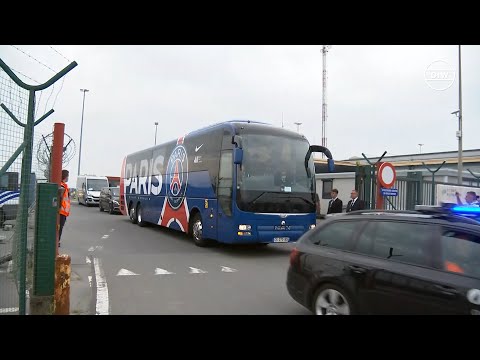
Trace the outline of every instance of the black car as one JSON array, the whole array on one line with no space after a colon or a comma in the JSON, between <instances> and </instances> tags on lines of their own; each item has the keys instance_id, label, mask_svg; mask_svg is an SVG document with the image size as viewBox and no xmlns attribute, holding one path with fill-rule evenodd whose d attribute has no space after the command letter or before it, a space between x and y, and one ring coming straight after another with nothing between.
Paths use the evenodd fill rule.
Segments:
<instances>
[{"instance_id":1,"label":"black car","mask_svg":"<svg viewBox=\"0 0 480 360\"><path fill-rule=\"evenodd\" d=\"M113 214L120 211L119 203L120 189L119 187L105 187L101 189L99 200L99 210L101 211L108 210L110 214Z\"/></svg>"},{"instance_id":2,"label":"black car","mask_svg":"<svg viewBox=\"0 0 480 360\"><path fill-rule=\"evenodd\" d=\"M361 210L330 218L302 236L291 253L287 281L288 293L298 302L316 314L471 314L480 315L480 224L474 220L444 212L414 211L403 211Z\"/></svg>"}]
</instances>

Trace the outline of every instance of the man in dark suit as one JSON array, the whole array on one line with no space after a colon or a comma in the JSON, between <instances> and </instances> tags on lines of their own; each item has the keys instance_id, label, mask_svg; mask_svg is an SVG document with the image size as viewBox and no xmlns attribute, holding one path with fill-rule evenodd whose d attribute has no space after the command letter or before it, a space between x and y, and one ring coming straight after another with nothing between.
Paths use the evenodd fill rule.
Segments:
<instances>
[{"instance_id":1,"label":"man in dark suit","mask_svg":"<svg viewBox=\"0 0 480 360\"><path fill-rule=\"evenodd\" d=\"M359 199L358 198L358 191L354 189L351 193L351 200L348 202L346 210L347 213L352 211L361 210L365 209L365 203L363 200Z\"/></svg>"},{"instance_id":2,"label":"man in dark suit","mask_svg":"<svg viewBox=\"0 0 480 360\"><path fill-rule=\"evenodd\" d=\"M332 199L329 202L329 204L327 214L336 213L342 213L343 203L338 197L338 190L336 189L332 189L331 194Z\"/></svg>"}]
</instances>

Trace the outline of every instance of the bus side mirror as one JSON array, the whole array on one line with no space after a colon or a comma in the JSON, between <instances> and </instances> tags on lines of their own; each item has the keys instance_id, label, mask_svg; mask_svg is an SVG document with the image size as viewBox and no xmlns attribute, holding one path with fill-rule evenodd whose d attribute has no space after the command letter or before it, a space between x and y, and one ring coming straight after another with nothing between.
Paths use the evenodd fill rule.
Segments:
<instances>
[{"instance_id":1,"label":"bus side mirror","mask_svg":"<svg viewBox=\"0 0 480 360\"><path fill-rule=\"evenodd\" d=\"M330 172L334 172L335 168L334 164L334 160L332 159L327 159L328 171Z\"/></svg>"},{"instance_id":2,"label":"bus side mirror","mask_svg":"<svg viewBox=\"0 0 480 360\"><path fill-rule=\"evenodd\" d=\"M243 158L243 149L239 148L234 148L234 155L233 153L234 160L234 164L242 164Z\"/></svg>"}]
</instances>

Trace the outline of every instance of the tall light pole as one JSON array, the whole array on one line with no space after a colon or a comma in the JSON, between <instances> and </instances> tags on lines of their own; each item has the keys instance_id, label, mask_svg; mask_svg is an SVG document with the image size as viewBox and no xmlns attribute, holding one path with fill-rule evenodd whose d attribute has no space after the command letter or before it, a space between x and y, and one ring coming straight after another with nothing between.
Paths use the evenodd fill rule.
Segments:
<instances>
[{"instance_id":1,"label":"tall light pole","mask_svg":"<svg viewBox=\"0 0 480 360\"><path fill-rule=\"evenodd\" d=\"M156 146L157 136L157 132L158 122L156 122L154 123L155 127L155 144Z\"/></svg>"},{"instance_id":2,"label":"tall light pole","mask_svg":"<svg viewBox=\"0 0 480 360\"><path fill-rule=\"evenodd\" d=\"M458 172L457 176L459 185L463 185L463 175L462 177L463 169L463 157L462 140L463 136L462 129L462 98L461 75L461 45L458 46L459 56L459 63L458 67L459 75L459 110L455 111L451 113L458 117L459 125L458 131L456 133L458 140Z\"/></svg>"},{"instance_id":3,"label":"tall light pole","mask_svg":"<svg viewBox=\"0 0 480 360\"><path fill-rule=\"evenodd\" d=\"M458 154L458 184L462 186L463 180L463 175L462 177L463 169L463 156L462 152L463 152L462 140L463 136L462 131L462 91L461 68L461 45L458 46L459 58L459 112L458 116L459 120L458 147L459 147Z\"/></svg>"},{"instance_id":4,"label":"tall light pole","mask_svg":"<svg viewBox=\"0 0 480 360\"><path fill-rule=\"evenodd\" d=\"M323 55L322 57L323 61L322 84L322 141L322 146L326 147L327 145L326 123L327 119L327 68L326 57L328 50L332 47L329 45L323 45L321 51ZM324 154L322 152L322 159L324 158Z\"/></svg>"},{"instance_id":5,"label":"tall light pole","mask_svg":"<svg viewBox=\"0 0 480 360\"><path fill-rule=\"evenodd\" d=\"M299 133L299 126L303 123L299 122L298 122L293 123L297 125L297 133Z\"/></svg>"},{"instance_id":6,"label":"tall light pole","mask_svg":"<svg viewBox=\"0 0 480 360\"><path fill-rule=\"evenodd\" d=\"M421 143L417 144L419 145L420 151L419 151L421 155L422 151L422 146L425 145Z\"/></svg>"},{"instance_id":7,"label":"tall light pole","mask_svg":"<svg viewBox=\"0 0 480 360\"><path fill-rule=\"evenodd\" d=\"M79 151L79 155L78 170L77 175L80 175L81 156L82 150L82 145L83 127L84 111L85 97L85 93L89 91L88 89L80 89L81 92L83 92L83 99L82 112L81 127L80 140Z\"/></svg>"}]
</instances>

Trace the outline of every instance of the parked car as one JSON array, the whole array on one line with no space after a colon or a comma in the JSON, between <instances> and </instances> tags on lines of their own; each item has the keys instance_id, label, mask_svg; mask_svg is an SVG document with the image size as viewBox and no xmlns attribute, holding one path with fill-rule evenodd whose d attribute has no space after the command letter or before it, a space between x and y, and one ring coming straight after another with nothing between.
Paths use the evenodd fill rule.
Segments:
<instances>
[{"instance_id":1,"label":"parked car","mask_svg":"<svg viewBox=\"0 0 480 360\"><path fill-rule=\"evenodd\" d=\"M397 211L361 210L329 218L300 238L290 255L290 265L287 277L287 288L291 297L317 315L385 314L480 314L480 225L477 221L444 211L423 209L418 211Z\"/></svg>"},{"instance_id":2,"label":"parked car","mask_svg":"<svg viewBox=\"0 0 480 360\"><path fill-rule=\"evenodd\" d=\"M101 212L107 209L111 215L116 212L120 212L119 202L120 192L120 187L102 187L99 198L99 209Z\"/></svg>"}]
</instances>

